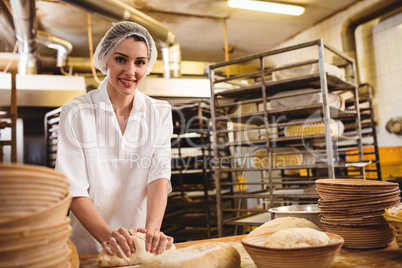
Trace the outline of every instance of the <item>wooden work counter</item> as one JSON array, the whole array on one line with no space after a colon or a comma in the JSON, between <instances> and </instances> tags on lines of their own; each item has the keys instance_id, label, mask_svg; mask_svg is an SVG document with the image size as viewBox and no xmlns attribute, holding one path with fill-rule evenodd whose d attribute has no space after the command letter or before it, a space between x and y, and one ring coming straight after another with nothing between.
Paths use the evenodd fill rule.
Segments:
<instances>
[{"instance_id":1,"label":"wooden work counter","mask_svg":"<svg viewBox=\"0 0 402 268\"><path fill-rule=\"evenodd\" d=\"M361 268L375 267L382 268L402 268L402 253L399 249L395 241L386 248L371 250L355 250L342 248L336 257L330 268L346 268L350 267ZM227 242L233 245L239 252L241 256L241 267L256 267L250 257L242 246L240 240L246 235L241 235L237 236L233 236L213 239L179 243L175 244L177 249L200 243L207 242ZM99 267L96 262L97 254L84 254L79 256L80 258L80 268L90 268ZM130 267L141 267L139 265Z\"/></svg>"}]
</instances>

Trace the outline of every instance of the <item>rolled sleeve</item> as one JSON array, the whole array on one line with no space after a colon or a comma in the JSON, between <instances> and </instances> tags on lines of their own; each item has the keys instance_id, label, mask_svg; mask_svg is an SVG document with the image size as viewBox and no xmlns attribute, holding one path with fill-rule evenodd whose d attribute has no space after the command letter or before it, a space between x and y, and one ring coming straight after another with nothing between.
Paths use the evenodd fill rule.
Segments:
<instances>
[{"instance_id":1,"label":"rolled sleeve","mask_svg":"<svg viewBox=\"0 0 402 268\"><path fill-rule=\"evenodd\" d=\"M79 139L79 132L81 128L80 122L81 120L78 115L77 106L71 105L65 105L62 109L60 117L58 136L58 140L56 162L55 168L66 175L70 184L70 191L74 197L82 196L89 197L88 188L89 190L89 181L87 173L85 155Z\"/></svg>"},{"instance_id":2,"label":"rolled sleeve","mask_svg":"<svg viewBox=\"0 0 402 268\"><path fill-rule=\"evenodd\" d=\"M153 134L155 138L153 140L154 152L152 158L152 164L148 179L148 183L161 178L168 179L170 182L171 172L171 139L173 131L173 125L172 118L171 107L168 103L163 103L158 107L156 109L155 115L152 122L158 122L159 126L153 126ZM171 187L169 182L169 191L171 191Z\"/></svg>"}]
</instances>

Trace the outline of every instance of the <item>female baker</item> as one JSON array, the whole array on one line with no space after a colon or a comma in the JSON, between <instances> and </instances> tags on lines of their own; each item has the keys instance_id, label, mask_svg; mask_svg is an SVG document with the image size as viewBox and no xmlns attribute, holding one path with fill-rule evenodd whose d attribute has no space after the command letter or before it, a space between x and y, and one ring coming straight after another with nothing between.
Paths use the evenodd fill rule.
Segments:
<instances>
[{"instance_id":1,"label":"female baker","mask_svg":"<svg viewBox=\"0 0 402 268\"><path fill-rule=\"evenodd\" d=\"M102 248L109 254L115 253L120 257L129 256L135 251L130 235L138 231L146 233L146 250L158 254L172 246L174 239L162 233L160 229L167 202L167 194L171 191L170 176L170 140L173 129L170 106L167 102L153 99L143 94L137 89L143 78L150 73L157 57L157 51L153 39L145 28L133 22L120 22L109 29L97 47L94 56L94 66L107 76L97 89L74 99L63 106L60 118L56 169L64 173L69 179L71 192L73 196L70 209L71 224L73 229L71 238L76 245L79 254L99 252Z\"/></svg>"}]
</instances>

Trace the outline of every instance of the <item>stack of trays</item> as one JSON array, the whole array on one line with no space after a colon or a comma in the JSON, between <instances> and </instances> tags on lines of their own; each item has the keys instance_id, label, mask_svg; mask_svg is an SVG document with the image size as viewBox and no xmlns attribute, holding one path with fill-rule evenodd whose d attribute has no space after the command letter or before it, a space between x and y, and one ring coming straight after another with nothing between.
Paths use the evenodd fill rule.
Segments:
<instances>
[{"instance_id":1,"label":"stack of trays","mask_svg":"<svg viewBox=\"0 0 402 268\"><path fill-rule=\"evenodd\" d=\"M69 185L66 176L49 168L29 165L7 164L0 164L0 267L71 267L70 260L72 256L72 250L67 244L71 231L70 220L67 216L72 197L68 189Z\"/></svg>"},{"instance_id":2,"label":"stack of trays","mask_svg":"<svg viewBox=\"0 0 402 268\"><path fill-rule=\"evenodd\" d=\"M395 183L358 179L321 179L316 181L317 191L320 196L318 203L320 210L321 222L325 230L342 236L345 240L344 247L358 249L369 249L386 247L394 238L392 232L383 216L384 210L395 205L400 203L400 192L399 185Z\"/></svg>"}]
</instances>

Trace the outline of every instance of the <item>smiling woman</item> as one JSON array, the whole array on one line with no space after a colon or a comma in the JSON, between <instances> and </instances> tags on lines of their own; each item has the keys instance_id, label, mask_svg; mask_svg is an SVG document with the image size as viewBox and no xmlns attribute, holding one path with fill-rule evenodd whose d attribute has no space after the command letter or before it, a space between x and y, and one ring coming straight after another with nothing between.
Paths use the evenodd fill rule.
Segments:
<instances>
[{"instance_id":1,"label":"smiling woman","mask_svg":"<svg viewBox=\"0 0 402 268\"><path fill-rule=\"evenodd\" d=\"M135 92L137 86L146 75L148 59L147 58L147 47L145 42L139 40L144 39L137 36L132 37L128 37L118 45L112 55L107 61L107 76L108 78L107 91L112 103L114 104L114 110L122 133L124 133L130 113Z\"/></svg>"},{"instance_id":2,"label":"smiling woman","mask_svg":"<svg viewBox=\"0 0 402 268\"><path fill-rule=\"evenodd\" d=\"M134 22L121 22L110 28L99 44L94 55L94 66L107 75L99 88L75 99L63 106L60 119L58 149L56 168L68 176L73 197L71 205L71 224L73 228L71 238L77 246L79 254L96 253L103 249L107 254L128 257L136 250L131 236L137 232L146 233L145 250L157 254L172 246L173 238L161 233L160 229L167 202L167 194L171 191L170 176L170 140L173 129L170 105L166 102L153 99L136 90L144 77L149 74L156 60L157 54L154 42L146 29ZM139 155L136 159L147 160L152 165L142 165L137 161L133 161L132 155Z\"/></svg>"}]
</instances>

